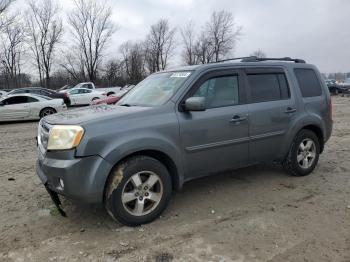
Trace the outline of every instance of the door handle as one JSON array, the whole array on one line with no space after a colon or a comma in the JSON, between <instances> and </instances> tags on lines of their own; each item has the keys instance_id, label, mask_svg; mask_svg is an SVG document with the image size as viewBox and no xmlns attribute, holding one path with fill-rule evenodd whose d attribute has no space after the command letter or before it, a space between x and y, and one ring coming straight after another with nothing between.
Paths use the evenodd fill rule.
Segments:
<instances>
[{"instance_id":1,"label":"door handle","mask_svg":"<svg viewBox=\"0 0 350 262\"><path fill-rule=\"evenodd\" d=\"M238 115L237 115L233 116L233 117L230 121L231 123L235 123L243 121L247 119L247 117L241 117Z\"/></svg>"},{"instance_id":2,"label":"door handle","mask_svg":"<svg viewBox=\"0 0 350 262\"><path fill-rule=\"evenodd\" d=\"M292 113L296 112L296 109L291 107L288 107L285 111L286 114Z\"/></svg>"}]
</instances>

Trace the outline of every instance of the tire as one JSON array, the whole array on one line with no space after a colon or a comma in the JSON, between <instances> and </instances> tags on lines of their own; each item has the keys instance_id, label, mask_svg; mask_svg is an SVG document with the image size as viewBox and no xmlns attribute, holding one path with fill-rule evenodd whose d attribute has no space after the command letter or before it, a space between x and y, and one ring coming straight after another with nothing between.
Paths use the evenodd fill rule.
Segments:
<instances>
[{"instance_id":1,"label":"tire","mask_svg":"<svg viewBox=\"0 0 350 262\"><path fill-rule=\"evenodd\" d=\"M170 175L166 167L159 161L153 158L146 156L137 156L128 159L114 168L107 182L105 194L105 206L109 214L115 219L127 226L136 226L150 222L158 218L165 209L171 197L172 189L172 184Z\"/></svg>"},{"instance_id":2,"label":"tire","mask_svg":"<svg viewBox=\"0 0 350 262\"><path fill-rule=\"evenodd\" d=\"M41 110L39 115L40 117L40 119L48 115L50 115L56 113L57 111L53 108L47 107L49 108L45 108Z\"/></svg>"},{"instance_id":3,"label":"tire","mask_svg":"<svg viewBox=\"0 0 350 262\"><path fill-rule=\"evenodd\" d=\"M282 165L286 172L294 176L304 176L308 175L313 171L317 164L319 159L320 149L320 143L318 138L316 134L310 130L302 129L296 136L292 144L289 152L286 158L282 163Z\"/></svg>"}]
</instances>

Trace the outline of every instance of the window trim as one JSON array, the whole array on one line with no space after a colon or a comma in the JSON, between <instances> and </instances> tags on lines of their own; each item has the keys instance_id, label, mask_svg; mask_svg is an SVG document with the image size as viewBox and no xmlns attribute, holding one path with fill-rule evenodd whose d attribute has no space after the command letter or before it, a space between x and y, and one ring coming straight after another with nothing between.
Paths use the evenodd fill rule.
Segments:
<instances>
[{"instance_id":1,"label":"window trim","mask_svg":"<svg viewBox=\"0 0 350 262\"><path fill-rule=\"evenodd\" d=\"M224 106L214 107L206 109L207 110L232 106L238 106L244 104L246 104L247 98L246 89L245 91L244 84L244 80L242 76L242 69L232 68L228 68L230 69L219 69L207 72L198 77L185 94L180 100L179 104L178 105L178 111L181 112L186 112L183 108L185 100L193 95L204 82L210 79L217 77L234 76L238 76L238 85L239 99L239 103L237 104Z\"/></svg>"},{"instance_id":2,"label":"window trim","mask_svg":"<svg viewBox=\"0 0 350 262\"><path fill-rule=\"evenodd\" d=\"M248 68L244 70L244 76L245 82L247 89L247 104L253 104L270 102L281 101L288 101L292 99L291 85L288 79L288 75L286 71L282 68ZM270 75L274 75L283 74L285 78L288 90L289 97L288 98L284 98L269 100L258 101L254 102L252 98L252 89L248 79L248 75L266 75L266 74ZM280 94L281 96L281 87L279 79L277 78L279 84L279 88Z\"/></svg>"}]
</instances>

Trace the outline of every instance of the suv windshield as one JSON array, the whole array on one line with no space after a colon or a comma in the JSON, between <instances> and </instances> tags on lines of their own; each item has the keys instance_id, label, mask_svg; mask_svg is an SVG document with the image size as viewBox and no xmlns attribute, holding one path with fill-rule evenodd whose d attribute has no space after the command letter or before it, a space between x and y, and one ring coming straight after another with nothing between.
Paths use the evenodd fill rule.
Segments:
<instances>
[{"instance_id":1,"label":"suv windshield","mask_svg":"<svg viewBox=\"0 0 350 262\"><path fill-rule=\"evenodd\" d=\"M147 106L152 107L161 105L168 101L171 97L181 86L191 73L187 71L183 72L170 72L154 74L148 77L137 85L120 100L117 105L134 106Z\"/></svg>"}]
</instances>

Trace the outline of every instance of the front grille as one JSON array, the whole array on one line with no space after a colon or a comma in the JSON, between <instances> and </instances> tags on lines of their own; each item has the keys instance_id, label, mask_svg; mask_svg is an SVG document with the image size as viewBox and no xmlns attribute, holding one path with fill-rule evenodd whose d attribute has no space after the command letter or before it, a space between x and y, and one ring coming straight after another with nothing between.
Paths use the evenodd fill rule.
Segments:
<instances>
[{"instance_id":1,"label":"front grille","mask_svg":"<svg viewBox=\"0 0 350 262\"><path fill-rule=\"evenodd\" d=\"M43 120L39 122L38 133L38 143L39 149L40 149L42 153L46 152L48 143L50 128L51 130L51 125L50 125L46 123Z\"/></svg>"}]
</instances>

